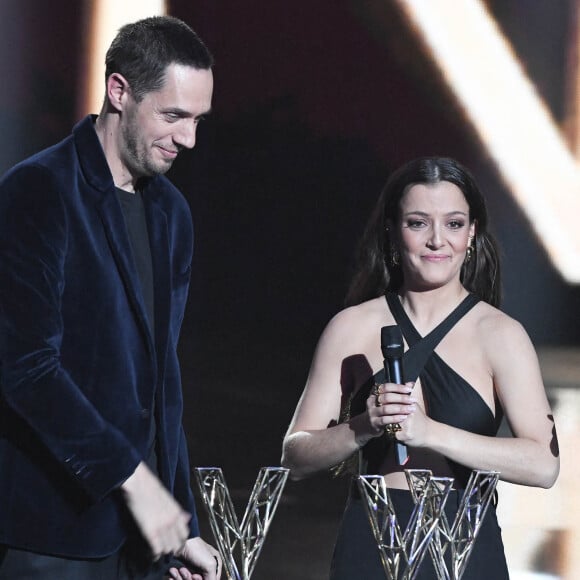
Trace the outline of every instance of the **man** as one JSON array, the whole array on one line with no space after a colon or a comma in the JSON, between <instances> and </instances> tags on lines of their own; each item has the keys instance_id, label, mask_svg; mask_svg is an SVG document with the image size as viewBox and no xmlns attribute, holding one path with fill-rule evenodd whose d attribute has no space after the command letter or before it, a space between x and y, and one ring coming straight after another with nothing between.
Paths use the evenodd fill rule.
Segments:
<instances>
[{"instance_id":1,"label":"man","mask_svg":"<svg viewBox=\"0 0 580 580\"><path fill-rule=\"evenodd\" d=\"M6 174L0 185L0 579L67 579L162 578L165 572L176 578L217 580L222 566L217 551L200 538L190 484L186 442L181 424L182 398L176 348L187 296L194 234L187 202L164 175L182 149L194 147L198 121L210 110L213 86L212 57L200 39L185 23L170 17L153 17L121 28L106 56L106 94L100 115L82 120L67 139L19 164Z\"/></svg>"}]
</instances>

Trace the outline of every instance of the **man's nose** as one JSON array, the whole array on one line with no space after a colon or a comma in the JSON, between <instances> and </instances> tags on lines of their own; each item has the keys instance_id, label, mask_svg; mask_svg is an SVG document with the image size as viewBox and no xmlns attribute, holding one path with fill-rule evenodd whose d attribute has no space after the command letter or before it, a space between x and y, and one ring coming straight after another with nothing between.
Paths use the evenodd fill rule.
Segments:
<instances>
[{"instance_id":1,"label":"man's nose","mask_svg":"<svg viewBox=\"0 0 580 580\"><path fill-rule=\"evenodd\" d=\"M197 121L193 119L183 119L183 121L180 125L179 129L174 136L174 142L182 148L191 149L195 146L196 140Z\"/></svg>"}]
</instances>

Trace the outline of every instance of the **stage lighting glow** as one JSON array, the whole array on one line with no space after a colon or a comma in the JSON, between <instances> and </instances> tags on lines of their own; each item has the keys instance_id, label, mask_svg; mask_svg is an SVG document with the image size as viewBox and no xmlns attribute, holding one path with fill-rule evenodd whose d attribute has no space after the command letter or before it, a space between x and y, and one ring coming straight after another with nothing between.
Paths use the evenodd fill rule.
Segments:
<instances>
[{"instance_id":1,"label":"stage lighting glow","mask_svg":"<svg viewBox=\"0 0 580 580\"><path fill-rule=\"evenodd\" d=\"M427 46L435 62L488 151L554 264L566 280L573 283L580 283L580 229L576 220L580 212L580 169L544 103L527 77L511 47L480 0L396 0Z\"/></svg>"},{"instance_id":2,"label":"stage lighting glow","mask_svg":"<svg viewBox=\"0 0 580 580\"><path fill-rule=\"evenodd\" d=\"M165 0L104 0L95 0L89 4L90 9L86 17L85 27L88 41L86 48L85 68L87 81L83 91L79 106L79 117L99 111L103 102L104 88L105 55L107 49L120 27L127 23L147 17L166 14Z\"/></svg>"}]
</instances>

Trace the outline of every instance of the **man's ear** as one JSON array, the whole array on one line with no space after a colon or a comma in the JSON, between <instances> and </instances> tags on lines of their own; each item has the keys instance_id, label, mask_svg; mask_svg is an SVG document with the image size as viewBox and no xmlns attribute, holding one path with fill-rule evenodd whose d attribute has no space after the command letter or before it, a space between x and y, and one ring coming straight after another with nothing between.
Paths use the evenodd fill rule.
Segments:
<instances>
[{"instance_id":1,"label":"man's ear","mask_svg":"<svg viewBox=\"0 0 580 580\"><path fill-rule=\"evenodd\" d=\"M130 90L129 85L124 76L118 73L112 73L108 78L106 84L106 96L109 103L115 110L120 111L124 109L127 98L130 94Z\"/></svg>"}]
</instances>

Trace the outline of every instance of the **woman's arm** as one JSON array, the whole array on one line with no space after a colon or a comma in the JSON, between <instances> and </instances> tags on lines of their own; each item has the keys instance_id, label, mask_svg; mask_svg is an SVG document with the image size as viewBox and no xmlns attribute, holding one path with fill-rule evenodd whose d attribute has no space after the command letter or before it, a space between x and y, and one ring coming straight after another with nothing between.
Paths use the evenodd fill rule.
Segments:
<instances>
[{"instance_id":1,"label":"woman's arm","mask_svg":"<svg viewBox=\"0 0 580 580\"><path fill-rule=\"evenodd\" d=\"M323 333L316 349L306 385L283 443L282 465L290 469L292 479L300 479L338 464L349 457L372 438L382 434L386 423L403 421L412 409L408 403L410 389L404 386L390 385L395 392L390 396L390 402L402 402L400 414L393 414L393 406L389 407L390 416L386 416L386 407L375 407L375 398L372 394L367 402L367 409L362 413L338 425L341 399L341 371L346 358L353 355L364 355L360 346L364 341L356 334L364 332L365 326L355 307L341 312L331 321Z\"/></svg>"},{"instance_id":2,"label":"woman's arm","mask_svg":"<svg viewBox=\"0 0 580 580\"><path fill-rule=\"evenodd\" d=\"M554 484L559 472L559 454L554 420L544 387L536 354L527 334L520 324L505 315L501 315L485 322L480 335L486 357L489 362L496 393L500 401L513 434L513 438L486 437L463 431L429 419L419 410L407 421L404 429L399 435L400 439L410 445L429 448L458 463L474 469L499 471L502 480L525 485L549 488Z\"/></svg>"}]
</instances>

